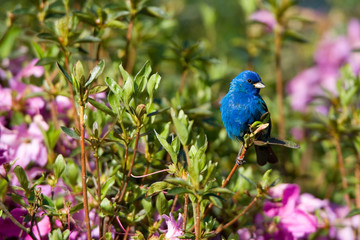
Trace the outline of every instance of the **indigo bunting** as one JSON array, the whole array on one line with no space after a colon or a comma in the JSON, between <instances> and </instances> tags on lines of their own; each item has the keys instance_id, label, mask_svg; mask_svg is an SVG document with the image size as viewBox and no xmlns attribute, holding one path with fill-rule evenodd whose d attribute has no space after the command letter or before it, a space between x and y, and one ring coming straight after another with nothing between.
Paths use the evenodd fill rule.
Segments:
<instances>
[{"instance_id":1,"label":"indigo bunting","mask_svg":"<svg viewBox=\"0 0 360 240\"><path fill-rule=\"evenodd\" d=\"M244 71L234 78L230 84L230 88L228 92L220 102L221 119L230 138L242 141L244 144L244 135L250 132L250 125L256 121L259 121L263 115L268 112L266 104L259 93L261 88L265 87L261 80L260 76L256 73L252 71ZM259 165L263 165L267 163L276 163L278 160L270 145L259 146L255 145L255 147L257 158L257 162ZM271 126L271 121L269 118L269 126L265 129L259 139L260 140L266 140L270 138ZM241 147L238 158L240 156L242 149ZM241 163L244 159L240 159Z\"/></svg>"}]
</instances>

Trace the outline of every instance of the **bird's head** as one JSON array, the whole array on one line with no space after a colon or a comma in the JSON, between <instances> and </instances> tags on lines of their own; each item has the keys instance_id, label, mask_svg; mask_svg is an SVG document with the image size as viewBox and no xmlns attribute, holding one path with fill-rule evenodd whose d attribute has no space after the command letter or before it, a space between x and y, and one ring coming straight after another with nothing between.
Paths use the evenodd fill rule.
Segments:
<instances>
[{"instance_id":1,"label":"bird's head","mask_svg":"<svg viewBox=\"0 0 360 240\"><path fill-rule=\"evenodd\" d=\"M257 73L252 71L247 70L242 72L238 75L238 76L234 78L230 84L230 91L237 91L256 94L254 93L259 93L260 89L265 87L265 86L262 82L260 77Z\"/></svg>"}]
</instances>

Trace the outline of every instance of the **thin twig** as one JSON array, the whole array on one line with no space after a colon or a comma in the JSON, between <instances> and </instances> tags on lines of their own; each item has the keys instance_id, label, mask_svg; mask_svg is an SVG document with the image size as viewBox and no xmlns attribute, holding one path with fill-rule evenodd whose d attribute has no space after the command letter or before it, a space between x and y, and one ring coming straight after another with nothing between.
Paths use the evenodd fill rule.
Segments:
<instances>
[{"instance_id":1,"label":"thin twig","mask_svg":"<svg viewBox=\"0 0 360 240\"><path fill-rule=\"evenodd\" d=\"M34 234L31 229L27 228L24 226L14 218L2 201L0 199L0 207L10 220L23 231L27 233L33 240L37 240L36 236Z\"/></svg>"},{"instance_id":2,"label":"thin twig","mask_svg":"<svg viewBox=\"0 0 360 240\"><path fill-rule=\"evenodd\" d=\"M258 199L258 197L256 196L245 209L231 220L231 221L224 225L221 224L216 230L216 231L214 232L219 233L224 229L227 228L233 224L242 216L253 206Z\"/></svg>"},{"instance_id":3,"label":"thin twig","mask_svg":"<svg viewBox=\"0 0 360 240\"><path fill-rule=\"evenodd\" d=\"M341 174L342 185L344 190L346 191L348 189L348 183L346 177L346 173L344 161L340 144L340 141L338 136L334 136L336 150L337 152L339 165L339 169ZM349 209L351 209L351 202L349 194L346 192L344 194L345 201Z\"/></svg>"},{"instance_id":4,"label":"thin twig","mask_svg":"<svg viewBox=\"0 0 360 240\"><path fill-rule=\"evenodd\" d=\"M159 173L166 172L170 171L170 169L165 169L161 170L151 173L138 176L131 174L131 177L136 178L144 178L148 176L154 175Z\"/></svg>"},{"instance_id":5,"label":"thin twig","mask_svg":"<svg viewBox=\"0 0 360 240\"><path fill-rule=\"evenodd\" d=\"M171 209L171 211L169 212L173 213L175 209L177 201L178 201L178 195L176 195L173 202Z\"/></svg>"},{"instance_id":6,"label":"thin twig","mask_svg":"<svg viewBox=\"0 0 360 240\"><path fill-rule=\"evenodd\" d=\"M140 133L140 128L138 128L136 132L135 144L133 152L132 160L131 161L130 166L125 183L121 191L121 193L120 197L118 201L120 203L122 200L125 194L128 183L129 180L132 172L136 156L138 145Z\"/></svg>"},{"instance_id":7,"label":"thin twig","mask_svg":"<svg viewBox=\"0 0 360 240\"><path fill-rule=\"evenodd\" d=\"M89 215L88 204L87 190L86 181L86 167L85 146L85 136L84 115L84 110L85 106L81 104L80 109L80 122L81 152L81 157L82 177L82 188L84 207L85 216L85 220L87 232L87 238L91 240L91 232Z\"/></svg>"},{"instance_id":8,"label":"thin twig","mask_svg":"<svg viewBox=\"0 0 360 240\"><path fill-rule=\"evenodd\" d=\"M181 78L181 80L179 90L180 94L181 94L185 86L186 82L187 74L188 74L188 70L189 69L185 68L182 73Z\"/></svg>"},{"instance_id":9,"label":"thin twig","mask_svg":"<svg viewBox=\"0 0 360 240\"><path fill-rule=\"evenodd\" d=\"M182 229L183 227L183 231L186 231L187 220L188 212L189 197L188 194L185 194L184 197L185 199L184 208L183 224Z\"/></svg>"}]
</instances>

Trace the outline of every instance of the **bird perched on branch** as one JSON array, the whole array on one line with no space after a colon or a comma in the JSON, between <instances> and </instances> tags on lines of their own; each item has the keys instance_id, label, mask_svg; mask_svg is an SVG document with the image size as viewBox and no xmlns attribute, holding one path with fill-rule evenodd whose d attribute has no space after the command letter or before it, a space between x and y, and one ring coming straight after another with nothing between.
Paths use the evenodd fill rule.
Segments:
<instances>
[{"instance_id":1,"label":"bird perched on branch","mask_svg":"<svg viewBox=\"0 0 360 240\"><path fill-rule=\"evenodd\" d=\"M221 106L220 108L222 121L228 134L231 139L235 139L243 142L243 145L239 153L238 158L241 154L244 144L244 135L250 132L250 126L256 121L261 121L264 114L269 113L266 104L259 93L261 88L265 87L261 80L260 76L256 73L252 71L244 71L234 78L230 84L230 88L228 92L221 101ZM270 145L266 144L262 146L255 145L255 147L257 158L257 162L259 165L263 165L267 163L276 163L278 160ZM265 141L270 138L271 126L271 121L269 117L269 126L263 130L258 139ZM237 159L241 162L243 162L243 159Z\"/></svg>"}]
</instances>

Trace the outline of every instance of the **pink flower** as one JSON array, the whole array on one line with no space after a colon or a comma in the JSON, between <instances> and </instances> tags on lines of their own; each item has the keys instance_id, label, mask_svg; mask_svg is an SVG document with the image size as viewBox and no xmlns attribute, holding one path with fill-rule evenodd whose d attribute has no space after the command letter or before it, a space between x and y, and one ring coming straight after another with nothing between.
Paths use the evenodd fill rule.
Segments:
<instances>
[{"instance_id":1,"label":"pink flower","mask_svg":"<svg viewBox=\"0 0 360 240\"><path fill-rule=\"evenodd\" d=\"M299 197L300 191L299 187L295 184L280 184L272 189L268 195L273 196L271 192L275 192L274 196L278 198L279 194L278 187L282 192L282 202L269 202L265 203L264 207L264 211L267 216L272 217L279 217L279 223L278 225L280 232L290 233L293 239L305 237L309 234L316 231L317 223L316 217L303 210L299 206Z\"/></svg>"},{"instance_id":2,"label":"pink flower","mask_svg":"<svg viewBox=\"0 0 360 240\"><path fill-rule=\"evenodd\" d=\"M41 219L37 224L37 226L33 226L32 231L37 238L38 239L40 239L40 236L43 237L47 236L50 232L51 230L51 225L49 217L47 215L43 215L42 221ZM32 239L28 234L25 238L25 240L32 240ZM38 230L39 227L39 232ZM38 225L38 229L37 227Z\"/></svg>"},{"instance_id":3,"label":"pink flower","mask_svg":"<svg viewBox=\"0 0 360 240\"><path fill-rule=\"evenodd\" d=\"M260 10L255 12L250 16L250 20L262 23L267 26L267 31L272 31L275 27L277 23L276 18L275 20L274 14L269 11L265 10Z\"/></svg>"},{"instance_id":4,"label":"pink flower","mask_svg":"<svg viewBox=\"0 0 360 240\"><path fill-rule=\"evenodd\" d=\"M23 78L27 78L31 76L34 76L38 78L42 76L44 73L44 68L41 66L36 66L36 64L38 61L38 59L33 59L26 67L22 69L14 76L13 80L19 81L20 80Z\"/></svg>"},{"instance_id":5,"label":"pink flower","mask_svg":"<svg viewBox=\"0 0 360 240\"><path fill-rule=\"evenodd\" d=\"M166 232L165 238L171 240L179 240L179 238L178 237L183 235L183 232L181 227L183 219L182 220L182 216L179 212L178 218L175 222L175 220L171 212L169 216L168 216L164 214L162 216L163 220L164 218L167 226L167 230L161 230L165 232Z\"/></svg>"},{"instance_id":6,"label":"pink flower","mask_svg":"<svg viewBox=\"0 0 360 240\"><path fill-rule=\"evenodd\" d=\"M314 55L315 65L301 72L292 79L286 87L291 99L291 105L295 111L306 112L310 104L319 96L323 96L327 94L324 89L336 95L337 93L337 82L339 75L340 68L349 63L352 68L353 72L356 77L360 72L360 53L352 51L360 47L360 22L354 19L349 22L347 36L341 36L335 37L327 35L320 42ZM317 111L323 114L327 114L328 110L328 105L324 103L316 108Z\"/></svg>"},{"instance_id":7,"label":"pink flower","mask_svg":"<svg viewBox=\"0 0 360 240\"><path fill-rule=\"evenodd\" d=\"M9 111L11 108L12 104L12 100L11 89L7 88L2 88L0 85L0 100L1 98L0 105L0 111Z\"/></svg>"},{"instance_id":8,"label":"pink flower","mask_svg":"<svg viewBox=\"0 0 360 240\"><path fill-rule=\"evenodd\" d=\"M0 125L2 132L1 140L0 144L7 147L9 156L9 162L15 159L17 160L16 165L19 165L24 168L32 161L36 163L40 166L45 166L47 162L47 151L45 146L43 142L43 136L40 127L45 131L48 129L48 125L43 119L41 115L35 116L33 121L27 129L24 123L20 126L14 128L14 130L9 130Z\"/></svg>"}]
</instances>

